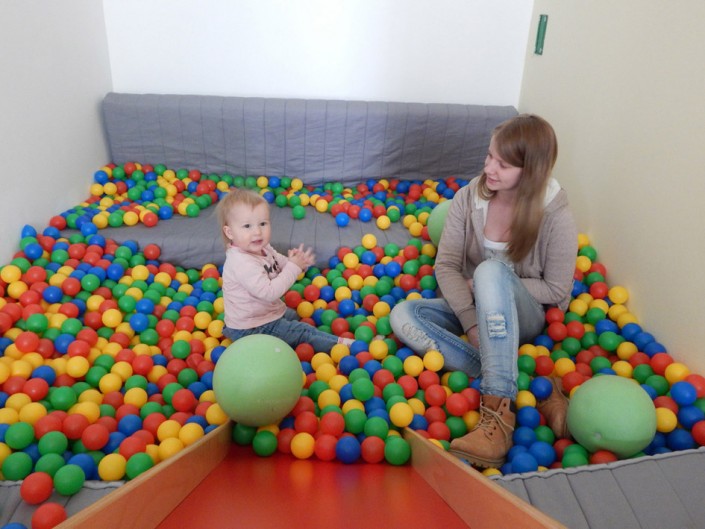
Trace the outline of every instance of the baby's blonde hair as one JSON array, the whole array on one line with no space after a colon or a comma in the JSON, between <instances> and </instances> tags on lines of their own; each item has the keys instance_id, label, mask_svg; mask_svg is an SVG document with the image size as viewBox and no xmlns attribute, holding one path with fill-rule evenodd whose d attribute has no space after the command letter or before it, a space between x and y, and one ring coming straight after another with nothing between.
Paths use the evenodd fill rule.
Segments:
<instances>
[{"instance_id":1,"label":"baby's blonde hair","mask_svg":"<svg viewBox=\"0 0 705 529\"><path fill-rule=\"evenodd\" d=\"M255 192L245 188L232 188L227 194L221 198L216 208L216 211L219 222L221 234L226 247L231 243L225 234L223 228L228 224L228 215L231 209L238 205L245 205L254 208L261 204L268 204L265 198Z\"/></svg>"}]
</instances>

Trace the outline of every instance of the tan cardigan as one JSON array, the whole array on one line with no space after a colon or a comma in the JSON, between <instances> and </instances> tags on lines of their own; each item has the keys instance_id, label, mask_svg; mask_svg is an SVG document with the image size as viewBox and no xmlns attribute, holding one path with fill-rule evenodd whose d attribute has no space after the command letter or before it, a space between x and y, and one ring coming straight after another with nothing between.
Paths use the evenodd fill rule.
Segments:
<instances>
[{"instance_id":1,"label":"tan cardigan","mask_svg":"<svg viewBox=\"0 0 705 529\"><path fill-rule=\"evenodd\" d=\"M480 178L476 178L457 192L447 213L435 263L435 273L442 294L459 319L466 332L477 323L477 319L473 295L466 280L473 275L476 266L484 260L483 234L488 201L481 199L476 190ZM534 298L545 306L557 306L565 310L569 304L578 245L577 227L569 207L567 193L551 178L546 193L544 214L537 240L533 248L521 262L515 264L515 271Z\"/></svg>"}]
</instances>

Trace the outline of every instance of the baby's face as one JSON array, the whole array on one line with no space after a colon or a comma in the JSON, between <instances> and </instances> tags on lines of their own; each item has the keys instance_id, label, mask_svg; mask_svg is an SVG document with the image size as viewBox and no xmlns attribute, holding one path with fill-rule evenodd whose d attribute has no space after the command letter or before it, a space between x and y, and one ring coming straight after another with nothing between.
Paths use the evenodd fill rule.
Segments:
<instances>
[{"instance_id":1,"label":"baby's face","mask_svg":"<svg viewBox=\"0 0 705 529\"><path fill-rule=\"evenodd\" d=\"M271 229L269 209L268 204L263 203L253 207L243 204L237 204L230 211L228 215L228 222L223 228L225 234L233 245L249 253L257 255L262 255L262 249L269 244L271 237Z\"/></svg>"}]
</instances>

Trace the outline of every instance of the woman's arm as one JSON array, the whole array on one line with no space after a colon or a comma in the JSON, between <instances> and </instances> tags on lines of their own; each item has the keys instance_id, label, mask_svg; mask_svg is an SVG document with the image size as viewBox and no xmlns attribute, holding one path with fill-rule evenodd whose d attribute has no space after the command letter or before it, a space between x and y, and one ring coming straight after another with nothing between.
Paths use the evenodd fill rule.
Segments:
<instances>
[{"instance_id":1,"label":"woman's arm","mask_svg":"<svg viewBox=\"0 0 705 529\"><path fill-rule=\"evenodd\" d=\"M473 237L473 228L469 221L470 217L469 211L471 196L469 186L467 186L457 193L447 213L435 263L435 274L442 294L458 318L466 332L476 324L476 314L471 286L467 279L465 268L467 245L467 239Z\"/></svg>"}]
</instances>

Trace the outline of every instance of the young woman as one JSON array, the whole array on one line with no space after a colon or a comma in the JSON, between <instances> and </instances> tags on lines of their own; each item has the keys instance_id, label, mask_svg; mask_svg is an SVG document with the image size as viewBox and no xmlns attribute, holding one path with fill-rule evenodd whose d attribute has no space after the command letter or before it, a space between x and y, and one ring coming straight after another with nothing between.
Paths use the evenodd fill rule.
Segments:
<instances>
[{"instance_id":1,"label":"young woman","mask_svg":"<svg viewBox=\"0 0 705 529\"><path fill-rule=\"evenodd\" d=\"M556 136L550 124L539 116L523 114L502 123L493 132L482 175L473 180L456 194L448 211L438 249L435 270L442 298L410 300L397 305L391 313L391 325L396 336L419 355L433 348L444 354L446 368L463 371L473 377L479 377L482 394L479 423L470 433L451 442L451 451L480 467L500 467L511 445L515 421L515 402L517 391L517 353L519 344L532 340L544 329L546 308L556 306L566 310L570 299L577 248L577 229L569 207L566 193L550 175L558 153ZM558 387L542 411L554 430L564 431L566 403Z\"/></svg>"}]
</instances>

